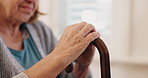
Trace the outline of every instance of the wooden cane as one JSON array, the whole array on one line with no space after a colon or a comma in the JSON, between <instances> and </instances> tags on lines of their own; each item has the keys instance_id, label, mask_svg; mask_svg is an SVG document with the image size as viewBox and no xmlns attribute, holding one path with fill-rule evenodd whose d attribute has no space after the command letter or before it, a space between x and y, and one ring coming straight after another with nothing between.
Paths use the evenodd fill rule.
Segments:
<instances>
[{"instance_id":1,"label":"wooden cane","mask_svg":"<svg viewBox=\"0 0 148 78\"><path fill-rule=\"evenodd\" d=\"M111 76L110 72L111 74L110 69L110 62L109 53L107 48L104 42L99 38L98 38L92 42L96 47L97 48L100 55L100 62L101 66L100 64L101 72L101 78L111 78ZM71 63L70 65L65 68L65 70L67 73L71 73L73 70L73 64Z\"/></svg>"}]
</instances>

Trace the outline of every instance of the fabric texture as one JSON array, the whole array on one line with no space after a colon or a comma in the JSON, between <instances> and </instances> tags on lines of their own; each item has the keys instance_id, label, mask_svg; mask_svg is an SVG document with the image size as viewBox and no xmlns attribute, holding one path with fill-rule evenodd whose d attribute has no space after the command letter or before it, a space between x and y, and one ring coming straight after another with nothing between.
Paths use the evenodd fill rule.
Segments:
<instances>
[{"instance_id":1,"label":"fabric texture","mask_svg":"<svg viewBox=\"0 0 148 78\"><path fill-rule=\"evenodd\" d=\"M22 67L26 70L31 67L35 64L42 59L42 58L33 40L31 36L30 37L30 33L28 37L29 38L24 39L23 43L24 49L22 50L16 50L9 48L9 50L15 58L19 63L19 65L20 63Z\"/></svg>"},{"instance_id":2,"label":"fabric texture","mask_svg":"<svg viewBox=\"0 0 148 78\"><path fill-rule=\"evenodd\" d=\"M28 76L24 73L23 72L19 74L14 76L14 77L11 78L28 78Z\"/></svg>"},{"instance_id":3,"label":"fabric texture","mask_svg":"<svg viewBox=\"0 0 148 78\"><path fill-rule=\"evenodd\" d=\"M56 45L57 42L51 30L51 29L46 26L41 22L39 21L37 21L33 24L26 24L27 28L35 43L42 57L44 57L49 54L53 50ZM26 70L19 64L15 58L10 52L3 40L1 36L0 38L0 78L12 78L10 77L17 78L27 78L27 76L22 72ZM72 73L68 74L64 71L62 72L61 73L59 78L76 78L71 74ZM89 75L87 78L91 78ZM16 76L18 77L13 77Z\"/></svg>"}]
</instances>

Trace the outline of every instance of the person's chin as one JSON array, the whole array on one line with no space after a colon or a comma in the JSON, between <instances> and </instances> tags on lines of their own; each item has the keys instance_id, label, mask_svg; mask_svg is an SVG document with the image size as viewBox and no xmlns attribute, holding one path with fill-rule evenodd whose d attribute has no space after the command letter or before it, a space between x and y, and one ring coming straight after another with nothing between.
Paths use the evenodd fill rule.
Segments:
<instances>
[{"instance_id":1,"label":"person's chin","mask_svg":"<svg viewBox=\"0 0 148 78\"><path fill-rule=\"evenodd\" d=\"M30 17L21 17L15 20L18 22L21 23L27 23L29 21Z\"/></svg>"}]
</instances>

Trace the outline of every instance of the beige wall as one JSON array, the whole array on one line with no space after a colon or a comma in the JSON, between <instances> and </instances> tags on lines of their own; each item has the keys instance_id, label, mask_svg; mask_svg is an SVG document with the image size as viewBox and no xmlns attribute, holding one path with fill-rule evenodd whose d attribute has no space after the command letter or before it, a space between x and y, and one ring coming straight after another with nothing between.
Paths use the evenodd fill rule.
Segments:
<instances>
[{"instance_id":1,"label":"beige wall","mask_svg":"<svg viewBox=\"0 0 148 78\"><path fill-rule=\"evenodd\" d=\"M132 19L132 27L133 25L132 30L131 36L132 40L131 42L132 44L132 50L134 57L144 61L147 62L148 65L148 0L134 0L133 3L133 11L132 16L133 14Z\"/></svg>"},{"instance_id":2,"label":"beige wall","mask_svg":"<svg viewBox=\"0 0 148 78\"><path fill-rule=\"evenodd\" d=\"M51 0L39 0L39 11L46 14L47 15L41 15L39 18L39 20L43 21L45 24L49 26L51 23L51 7L53 7L49 4L51 4Z\"/></svg>"},{"instance_id":3,"label":"beige wall","mask_svg":"<svg viewBox=\"0 0 148 78\"><path fill-rule=\"evenodd\" d=\"M59 15L58 16L59 11L58 13L59 9L58 6L59 8L59 1L57 0L39 0L39 8L40 12L45 13L45 15L40 15L39 20L43 22L53 30L55 36L58 37L58 33L56 32L58 32L59 20L58 21Z\"/></svg>"},{"instance_id":4,"label":"beige wall","mask_svg":"<svg viewBox=\"0 0 148 78\"><path fill-rule=\"evenodd\" d=\"M113 17L112 32L111 39L112 39L110 43L108 43L110 48L112 58L112 78L148 78L148 0L113 0Z\"/></svg>"},{"instance_id":5,"label":"beige wall","mask_svg":"<svg viewBox=\"0 0 148 78\"><path fill-rule=\"evenodd\" d=\"M109 49L111 58L111 62L112 78L148 78L148 0L112 0L113 2L113 8L111 32L111 35L105 38L105 37L103 38L105 41ZM100 73L99 60L95 60L100 58L98 54L95 57L93 64L91 65L91 69L93 76L93 78L101 78L100 75Z\"/></svg>"}]
</instances>

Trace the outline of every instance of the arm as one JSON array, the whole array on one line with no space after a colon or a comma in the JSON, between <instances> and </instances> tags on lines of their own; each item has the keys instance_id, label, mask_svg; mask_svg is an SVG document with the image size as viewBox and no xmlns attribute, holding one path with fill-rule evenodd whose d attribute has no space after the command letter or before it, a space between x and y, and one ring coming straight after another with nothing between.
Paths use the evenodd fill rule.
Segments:
<instances>
[{"instance_id":1,"label":"arm","mask_svg":"<svg viewBox=\"0 0 148 78\"><path fill-rule=\"evenodd\" d=\"M64 69L70 62L68 59L67 61L65 60L67 57L67 55L65 55L57 54L57 52L53 52L51 53L43 59L37 63L37 64L33 66L29 69L24 72L29 78L56 78L57 75L63 70L64 70Z\"/></svg>"},{"instance_id":2,"label":"arm","mask_svg":"<svg viewBox=\"0 0 148 78\"><path fill-rule=\"evenodd\" d=\"M55 49L48 55L36 64L24 72L29 78L54 78L72 62L78 58L85 50L90 43L91 42L100 36L98 32L90 32L95 29L94 28L91 24L88 24L84 22L81 23L69 26L65 29L64 33L60 39ZM88 71L88 67L83 67L85 68L82 68L79 74L78 74L74 73L75 76L78 76L80 74L84 74L82 75L85 76L87 71ZM79 68L81 67L76 65L76 72ZM86 69L85 72L82 72L82 69ZM77 60L77 64L79 64L80 66L80 64ZM86 61L86 64L89 64L89 62L87 63Z\"/></svg>"},{"instance_id":3,"label":"arm","mask_svg":"<svg viewBox=\"0 0 148 78\"><path fill-rule=\"evenodd\" d=\"M57 75L63 70L64 70L64 69L68 64L69 61L66 61L63 59L67 57L63 55L61 55L55 54L58 52L53 52L51 53L36 64L27 70L13 77L14 78L56 78Z\"/></svg>"}]
</instances>

